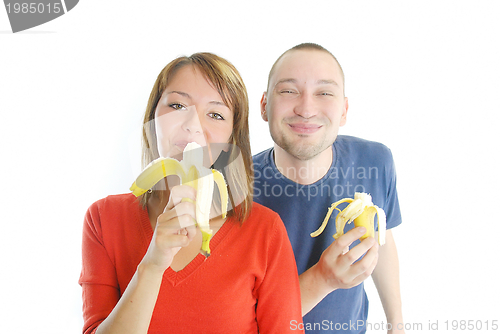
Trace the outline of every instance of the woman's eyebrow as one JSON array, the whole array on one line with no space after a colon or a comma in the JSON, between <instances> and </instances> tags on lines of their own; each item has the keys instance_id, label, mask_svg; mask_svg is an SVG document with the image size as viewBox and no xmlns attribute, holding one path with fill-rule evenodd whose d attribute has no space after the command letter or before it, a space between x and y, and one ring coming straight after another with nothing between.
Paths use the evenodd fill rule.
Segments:
<instances>
[{"instance_id":1,"label":"woman's eyebrow","mask_svg":"<svg viewBox=\"0 0 500 334\"><path fill-rule=\"evenodd\" d=\"M187 93L180 91L170 91L166 93L166 95L173 94L173 93L178 94L187 98L192 99L190 95Z\"/></svg>"},{"instance_id":2,"label":"woman's eyebrow","mask_svg":"<svg viewBox=\"0 0 500 334\"><path fill-rule=\"evenodd\" d=\"M215 101L210 101L209 104L218 105L222 106L227 107L227 105L221 101L213 100Z\"/></svg>"},{"instance_id":3,"label":"woman's eyebrow","mask_svg":"<svg viewBox=\"0 0 500 334\"><path fill-rule=\"evenodd\" d=\"M180 91L170 91L166 92L166 95L173 94L178 94L191 100L192 100L192 98L188 93ZM215 100L211 101L210 100L209 104L221 106L227 107L229 108L226 104L221 101Z\"/></svg>"}]
</instances>

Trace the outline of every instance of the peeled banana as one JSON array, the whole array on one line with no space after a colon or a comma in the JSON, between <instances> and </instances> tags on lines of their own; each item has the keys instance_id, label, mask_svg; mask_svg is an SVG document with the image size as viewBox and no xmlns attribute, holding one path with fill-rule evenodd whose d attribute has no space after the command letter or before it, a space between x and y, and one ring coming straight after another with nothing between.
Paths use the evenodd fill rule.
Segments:
<instances>
[{"instance_id":1,"label":"peeled banana","mask_svg":"<svg viewBox=\"0 0 500 334\"><path fill-rule=\"evenodd\" d=\"M209 222L214 188L214 181L217 185L221 198L221 205L222 217L225 218L227 213L228 193L224 177L219 171L207 168L203 166L203 152L199 144L192 142L187 145L183 152L183 160L180 162L172 158L159 158L151 162L142 172L130 188L130 189L135 196L140 196L146 192L162 179L170 175L178 175L182 184L189 185L196 189L196 199L195 203L196 211L196 222L202 234L202 243L201 250L206 256L210 255L210 249L209 245L213 232L210 228ZM191 201L187 198L182 200Z\"/></svg>"},{"instance_id":2,"label":"peeled banana","mask_svg":"<svg viewBox=\"0 0 500 334\"><path fill-rule=\"evenodd\" d=\"M377 215L378 235L378 241L379 245L385 244L386 220L386 216L384 210L373 204L371 194L355 192L354 199L349 198L345 198L333 203L329 209L323 222L319 229L309 235L312 237L317 237L322 233L326 226L332 213L335 209L339 211L336 217L336 233L332 236L336 239L343 235L346 223L349 224L354 221L355 228L356 227L364 226L368 231L359 239L363 240L369 237L374 237L375 233L374 224L375 215ZM340 210L336 207L345 202L350 203L344 210Z\"/></svg>"}]
</instances>

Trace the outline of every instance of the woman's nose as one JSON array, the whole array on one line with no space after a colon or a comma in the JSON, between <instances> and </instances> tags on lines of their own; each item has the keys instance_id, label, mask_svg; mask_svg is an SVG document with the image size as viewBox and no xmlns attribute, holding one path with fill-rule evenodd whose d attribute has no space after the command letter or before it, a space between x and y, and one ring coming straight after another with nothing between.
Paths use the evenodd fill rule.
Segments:
<instances>
[{"instance_id":1,"label":"woman's nose","mask_svg":"<svg viewBox=\"0 0 500 334\"><path fill-rule=\"evenodd\" d=\"M195 106L190 106L192 107L188 107L188 112L186 113L186 117L184 122L183 125L184 130L192 134L193 135L203 133L203 127L201 123L200 118Z\"/></svg>"}]
</instances>

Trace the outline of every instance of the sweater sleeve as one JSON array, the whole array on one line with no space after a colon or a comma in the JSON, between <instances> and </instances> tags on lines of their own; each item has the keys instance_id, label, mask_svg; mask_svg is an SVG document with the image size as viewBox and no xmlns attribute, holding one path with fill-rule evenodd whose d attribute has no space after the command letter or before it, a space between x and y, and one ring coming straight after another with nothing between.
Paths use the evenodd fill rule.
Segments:
<instances>
[{"instance_id":1,"label":"sweater sleeve","mask_svg":"<svg viewBox=\"0 0 500 334\"><path fill-rule=\"evenodd\" d=\"M292 248L284 225L280 218L276 214L276 219L274 223L273 235L269 239L267 257L267 267L265 276L260 282L256 282L257 304L256 314L260 333L303 333L303 331L297 329L302 326L301 305L300 288L296 266Z\"/></svg>"},{"instance_id":2,"label":"sweater sleeve","mask_svg":"<svg viewBox=\"0 0 500 334\"><path fill-rule=\"evenodd\" d=\"M102 231L98 204L94 203L87 212L84 221L82 245L82 268L79 283L82 287L83 311L84 324L83 333L86 334L95 333L98 325L109 315L119 299L119 290L115 267L110 258L104 244L102 236Z\"/></svg>"}]
</instances>

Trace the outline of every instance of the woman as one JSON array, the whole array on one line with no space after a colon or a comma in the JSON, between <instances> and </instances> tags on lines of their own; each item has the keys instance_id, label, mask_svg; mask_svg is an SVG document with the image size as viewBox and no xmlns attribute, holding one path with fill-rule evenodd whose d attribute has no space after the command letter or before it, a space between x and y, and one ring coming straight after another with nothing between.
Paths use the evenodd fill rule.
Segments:
<instances>
[{"instance_id":1,"label":"woman","mask_svg":"<svg viewBox=\"0 0 500 334\"><path fill-rule=\"evenodd\" d=\"M226 159L224 171L229 185L232 208L227 218L215 217L210 220L210 227L215 233L210 243L211 255L207 257L200 253L201 233L191 222L195 219L195 189L186 185L174 185L176 177L168 177L166 183L160 182L138 200L131 194L110 196L95 203L90 207L85 218L83 238L83 265L80 281L83 291L84 333L283 333L292 331L290 323L302 323L298 277L291 247L284 227L278 215L266 208L252 202L252 174L248 124L248 100L245 87L237 70L226 60L209 53L200 53L187 57L180 57L168 64L159 75L151 93L144 120L143 145L143 166L159 157L177 157L188 143L193 141L208 148L210 159L219 161ZM223 150L215 148L222 143Z\"/></svg>"}]
</instances>

